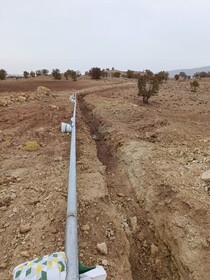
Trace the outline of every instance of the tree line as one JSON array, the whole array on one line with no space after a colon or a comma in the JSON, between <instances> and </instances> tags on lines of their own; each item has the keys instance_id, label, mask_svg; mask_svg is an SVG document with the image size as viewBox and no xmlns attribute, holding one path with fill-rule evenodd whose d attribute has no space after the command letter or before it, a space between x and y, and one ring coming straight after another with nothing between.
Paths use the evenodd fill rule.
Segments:
<instances>
[{"instance_id":1,"label":"tree line","mask_svg":"<svg viewBox=\"0 0 210 280\"><path fill-rule=\"evenodd\" d=\"M100 69L99 67L96 67L92 68L88 71L85 74L89 76L93 79L99 79L102 77L106 77L110 76L115 78L119 78L121 77L131 79L138 79L140 76L145 75L152 76L153 74L153 72L152 71L147 69L142 72L130 70L127 70L127 72L119 71L115 71L112 67L112 71L111 71L108 69ZM160 71L160 72L156 74L158 79L160 82L167 81L169 77L169 73L165 71Z\"/></svg>"},{"instance_id":2,"label":"tree line","mask_svg":"<svg viewBox=\"0 0 210 280\"><path fill-rule=\"evenodd\" d=\"M70 70L71 69L66 70L63 74L59 69L53 69L50 74L49 70L45 69L38 70L34 71L23 71L23 75L21 76L8 76L6 71L4 69L0 69L0 80L4 80L7 78L5 77L12 78L17 78L24 77L25 79L37 77L46 76L44 77L51 75L57 80L61 80L63 76L67 81L70 78L74 81L78 80L76 79L82 74L78 71ZM84 73L89 76L93 79L98 79L106 77L120 78L121 77L131 79L138 79L140 72L131 70L127 70L127 72L119 71L114 69L114 66L110 71L109 68L105 69L102 69L98 67L94 67ZM162 71L158 73L158 76L160 80L167 80L169 75L168 76L168 72ZM143 71L147 74L151 74L152 72L148 70Z\"/></svg>"},{"instance_id":3,"label":"tree line","mask_svg":"<svg viewBox=\"0 0 210 280\"><path fill-rule=\"evenodd\" d=\"M106 77L120 78L137 79L141 76L143 75L152 76L153 72L152 71L147 69L142 72L135 71L131 70L123 71L115 70L113 66L111 70L109 68L103 69L102 69L98 67L94 67L84 73L89 76L93 79L98 79ZM66 70L63 74L59 69L53 69L51 72L47 69L40 69L42 70L30 71L23 71L23 75L21 76L26 79L30 77L32 78L36 77L53 75L52 76L53 78L57 80L61 80L63 76L67 81L70 78L74 81L78 80L76 79L82 74L78 71L70 70L71 69ZM155 74L160 82L166 81L169 77L169 73L165 71L160 71L159 73ZM181 72L178 74L174 75L174 79L176 80L183 79L181 80L191 79L191 76L186 74L185 72ZM0 80L4 80L7 78L5 77L12 78L20 78L20 76L8 76L6 70L2 69L0 69ZM202 71L203 72L198 72L193 75L194 78L205 78L210 77L210 72L206 72Z\"/></svg>"},{"instance_id":4,"label":"tree line","mask_svg":"<svg viewBox=\"0 0 210 280\"><path fill-rule=\"evenodd\" d=\"M21 76L16 76L8 75L6 70L4 69L0 69L0 80L4 80L8 77L9 78L14 78L19 79L17 78L23 77L26 79L31 78L45 76L45 77L50 75L51 74L55 80L61 80L63 75L67 81L70 78L74 79L72 80L74 81L78 80L76 79L82 74L78 71L70 70L71 69L66 70L63 74L59 69L53 69L50 74L50 71L46 69L44 69L33 71L23 71L23 75Z\"/></svg>"},{"instance_id":5,"label":"tree line","mask_svg":"<svg viewBox=\"0 0 210 280\"><path fill-rule=\"evenodd\" d=\"M209 78L210 76L210 72L200 71L202 72L196 72L193 76L193 78ZM181 72L178 74L174 75L175 80L179 80L181 78L185 80L187 79L191 79L191 76L186 74L185 72Z\"/></svg>"}]
</instances>

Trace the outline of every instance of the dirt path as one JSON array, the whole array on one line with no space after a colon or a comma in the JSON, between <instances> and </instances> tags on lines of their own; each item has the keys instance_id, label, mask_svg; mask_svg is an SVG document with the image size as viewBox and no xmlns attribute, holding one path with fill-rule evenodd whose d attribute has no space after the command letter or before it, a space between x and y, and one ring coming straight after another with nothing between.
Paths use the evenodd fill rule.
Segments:
<instances>
[{"instance_id":1,"label":"dirt path","mask_svg":"<svg viewBox=\"0 0 210 280\"><path fill-rule=\"evenodd\" d=\"M208 186L199 179L202 172L210 168L210 135L209 131L210 107L210 86L208 82L203 81L199 93L193 94L189 91L187 83L170 82L162 87L158 97L154 97L148 106L143 105L136 97L137 86L131 84L112 87L89 89L79 95L77 122L77 161L79 224L79 259L87 264L103 263L108 273L108 279L118 280L123 279L160 279L209 280L210 270L208 265L210 258L209 247L210 211ZM60 121L68 122L73 107L68 102L69 91L58 91L55 96L27 102L17 102L7 107L0 107L1 122L0 141L1 154L0 185L0 266L0 278L10 280L12 268L19 263L45 254L64 249L64 236L70 137L60 133ZM31 140L36 141L39 146L33 151L28 151L25 144ZM103 255L97 249L97 243L106 242L107 254Z\"/></svg>"}]
</instances>

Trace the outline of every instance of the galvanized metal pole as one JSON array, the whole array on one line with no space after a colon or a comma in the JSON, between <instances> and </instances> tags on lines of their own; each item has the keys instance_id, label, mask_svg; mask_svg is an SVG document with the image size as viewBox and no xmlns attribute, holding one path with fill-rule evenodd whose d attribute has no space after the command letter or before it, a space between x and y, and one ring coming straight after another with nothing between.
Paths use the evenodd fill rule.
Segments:
<instances>
[{"instance_id":1,"label":"galvanized metal pole","mask_svg":"<svg viewBox=\"0 0 210 280\"><path fill-rule=\"evenodd\" d=\"M72 119L73 124L71 136L70 162L69 174L68 185L68 194L67 211L66 232L65 245L65 249L67 260L67 273L66 280L79 280L78 261L78 248L77 225L77 202L76 179L76 95L75 93L74 111Z\"/></svg>"}]
</instances>

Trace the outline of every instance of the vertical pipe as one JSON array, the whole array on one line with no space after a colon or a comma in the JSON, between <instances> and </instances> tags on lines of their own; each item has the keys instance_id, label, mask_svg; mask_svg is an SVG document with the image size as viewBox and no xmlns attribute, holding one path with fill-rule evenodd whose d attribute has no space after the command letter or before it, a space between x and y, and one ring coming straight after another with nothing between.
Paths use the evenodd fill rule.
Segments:
<instances>
[{"instance_id":1,"label":"vertical pipe","mask_svg":"<svg viewBox=\"0 0 210 280\"><path fill-rule=\"evenodd\" d=\"M67 213L66 229L65 248L66 255L67 259L67 273L66 280L79 280L78 263L78 249L77 226L77 203L76 180L76 95L75 93L74 111L72 120L73 124L71 136L70 162L69 172L68 185Z\"/></svg>"}]
</instances>

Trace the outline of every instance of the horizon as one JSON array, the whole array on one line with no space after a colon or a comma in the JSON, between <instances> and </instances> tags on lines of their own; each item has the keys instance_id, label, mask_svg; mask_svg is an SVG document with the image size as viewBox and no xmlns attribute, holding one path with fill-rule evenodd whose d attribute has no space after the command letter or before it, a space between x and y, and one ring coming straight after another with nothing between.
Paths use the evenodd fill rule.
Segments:
<instances>
[{"instance_id":1,"label":"horizon","mask_svg":"<svg viewBox=\"0 0 210 280\"><path fill-rule=\"evenodd\" d=\"M159 71L153 72L156 73L157 73L161 71L165 71L171 73L169 72L180 71L185 71L189 70L190 71L195 70L197 73L197 70L204 68L210 68L210 65L204 65L206 66L201 66L197 67L189 68L176 69L166 70L163 69ZM47 75L50 75L53 69L41 68L43 69L29 70L23 70L21 74L19 73L8 73L7 70L5 69L7 73L7 76L18 76L22 77L24 71L28 71L30 73L32 71L37 72L35 71L45 69L49 70L49 74ZM126 72L128 70L140 72L144 72L144 71L149 68L137 70L133 69L121 70L123 69L116 69L113 65L114 69L114 70L119 71ZM80 75L85 75L85 72L90 70L92 67L90 69L86 70L83 72L78 69L74 71L78 71L82 74ZM65 71L61 71L62 75L68 69L63 70ZM95 67L99 67L101 70L104 69L98 66L93 66ZM107 67L107 69L111 70L112 67ZM153 71L150 69L149 69L149 70ZM56 69L55 67L54 69ZM61 70L60 68L59 70ZM72 70L74 70L73 68Z\"/></svg>"}]
</instances>

